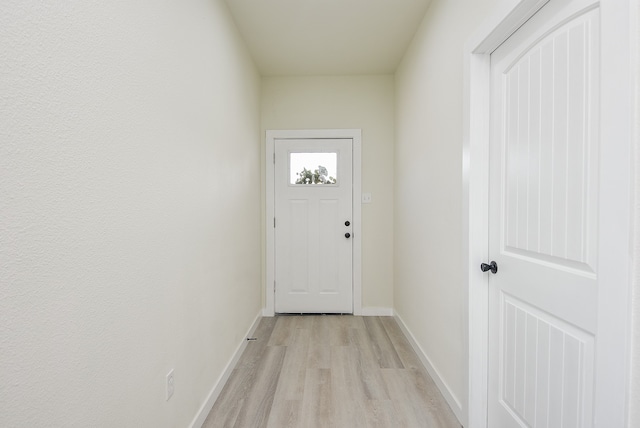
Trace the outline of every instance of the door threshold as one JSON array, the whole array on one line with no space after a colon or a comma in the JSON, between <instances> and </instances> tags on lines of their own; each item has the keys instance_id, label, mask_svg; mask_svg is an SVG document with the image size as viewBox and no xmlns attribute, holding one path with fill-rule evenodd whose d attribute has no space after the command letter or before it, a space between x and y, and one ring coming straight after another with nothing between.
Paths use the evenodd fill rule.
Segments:
<instances>
[{"instance_id":1,"label":"door threshold","mask_svg":"<svg viewBox=\"0 0 640 428\"><path fill-rule=\"evenodd\" d=\"M292 312L290 313L275 313L275 316L317 316L336 315L340 316L347 315L353 315L353 313L326 313L304 312Z\"/></svg>"}]
</instances>

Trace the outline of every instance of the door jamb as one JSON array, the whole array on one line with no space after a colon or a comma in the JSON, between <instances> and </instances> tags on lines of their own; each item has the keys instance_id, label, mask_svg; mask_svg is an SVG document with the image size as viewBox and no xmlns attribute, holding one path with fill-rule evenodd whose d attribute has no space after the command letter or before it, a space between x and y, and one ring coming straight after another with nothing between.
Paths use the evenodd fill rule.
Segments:
<instances>
[{"instance_id":1,"label":"door jamb","mask_svg":"<svg viewBox=\"0 0 640 428\"><path fill-rule=\"evenodd\" d=\"M275 233L273 225L275 214L275 189L274 176L275 170L273 161L275 152L275 139L352 139L352 178L353 242L353 251L352 255L353 271L352 285L353 295L353 315L362 315L362 218L361 195L362 190L361 175L361 159L362 155L361 142L362 129L313 129L311 130L266 130L265 163L265 203L266 207L265 224L266 251L265 278L264 290L265 294L263 316L275 316Z\"/></svg>"},{"instance_id":2,"label":"door jamb","mask_svg":"<svg viewBox=\"0 0 640 428\"><path fill-rule=\"evenodd\" d=\"M465 45L464 68L463 201L463 265L467 270L464 276L467 290L468 320L467 326L468 360L468 386L464 426L468 428L486 428L488 421L488 278L475 267L488 260L489 186L490 92L490 55L499 46L518 28L550 0L516 0L504 5L487 22Z\"/></svg>"},{"instance_id":3,"label":"door jamb","mask_svg":"<svg viewBox=\"0 0 640 428\"><path fill-rule=\"evenodd\" d=\"M603 212L599 221L600 248L607 245L614 248L599 265L600 277L607 286L599 297L598 309L600 320L598 330L599 344L596 351L604 359L611 358L624 368L611 379L606 378L607 374L596 373L596 385L604 386L596 393L594 420L614 422L611 426L623 426L628 412L628 389L630 326L630 312L629 308L631 257L628 245L616 245L631 236L631 166L634 111L630 101L625 99L625 92L630 99L636 83L625 58L634 58L636 53L631 51L629 30L638 30L628 20L632 7L639 0L600 0L602 46L609 45L618 47L601 53L601 64L612 76L614 71L621 77L614 82L601 82L601 105L622 105L612 112L601 107L601 141L620 142L614 147L601 152L601 162L620 164L621 180L614 193L629 195L628 201L621 203L612 199L612 207ZM488 259L488 196L489 186L490 54L550 0L510 0L497 10L485 24L465 45L464 60L463 211L463 251L468 311L467 327L468 359L468 385L464 426L468 428L486 428L488 423L488 278L476 267ZM620 334L612 338L602 333L619 330ZM611 230L602 231L608 223Z\"/></svg>"}]
</instances>

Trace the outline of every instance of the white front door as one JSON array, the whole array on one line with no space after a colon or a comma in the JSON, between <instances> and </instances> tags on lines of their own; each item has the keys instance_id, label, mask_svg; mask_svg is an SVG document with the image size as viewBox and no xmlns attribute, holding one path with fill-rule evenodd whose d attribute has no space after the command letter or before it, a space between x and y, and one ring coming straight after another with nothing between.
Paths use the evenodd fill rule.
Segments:
<instances>
[{"instance_id":1,"label":"white front door","mask_svg":"<svg viewBox=\"0 0 640 428\"><path fill-rule=\"evenodd\" d=\"M275 313L353 313L352 266L353 219L352 214L352 139L275 139Z\"/></svg>"},{"instance_id":2,"label":"white front door","mask_svg":"<svg viewBox=\"0 0 640 428\"><path fill-rule=\"evenodd\" d=\"M492 81L489 254L497 264L497 273L489 275L489 427L591 427L593 423L594 368L598 305L598 239L599 65L599 8L590 0L558 0L546 5L491 55Z\"/></svg>"}]
</instances>

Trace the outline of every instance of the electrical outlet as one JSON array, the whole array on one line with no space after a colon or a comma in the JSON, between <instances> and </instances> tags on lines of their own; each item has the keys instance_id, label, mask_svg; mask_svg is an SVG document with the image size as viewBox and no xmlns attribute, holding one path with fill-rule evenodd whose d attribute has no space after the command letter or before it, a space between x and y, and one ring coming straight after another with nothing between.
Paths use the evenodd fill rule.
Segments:
<instances>
[{"instance_id":1,"label":"electrical outlet","mask_svg":"<svg viewBox=\"0 0 640 428\"><path fill-rule=\"evenodd\" d=\"M167 374L166 379L166 399L167 401L173 396L174 392L174 371L173 369Z\"/></svg>"},{"instance_id":2,"label":"electrical outlet","mask_svg":"<svg viewBox=\"0 0 640 428\"><path fill-rule=\"evenodd\" d=\"M363 204L367 204L372 203L372 194L370 193L362 193L362 202Z\"/></svg>"}]
</instances>

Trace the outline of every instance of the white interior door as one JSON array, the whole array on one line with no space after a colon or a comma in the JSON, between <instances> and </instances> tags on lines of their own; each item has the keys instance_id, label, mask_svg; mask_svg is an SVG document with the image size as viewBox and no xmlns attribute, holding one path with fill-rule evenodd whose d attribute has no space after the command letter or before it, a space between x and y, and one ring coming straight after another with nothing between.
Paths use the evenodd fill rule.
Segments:
<instances>
[{"instance_id":1,"label":"white interior door","mask_svg":"<svg viewBox=\"0 0 640 428\"><path fill-rule=\"evenodd\" d=\"M591 427L593 423L594 368L598 305L598 239L599 56L599 8L589 0L557 0L546 5L491 55L492 82L489 255L499 267L496 274L489 273L489 427Z\"/></svg>"},{"instance_id":2,"label":"white interior door","mask_svg":"<svg viewBox=\"0 0 640 428\"><path fill-rule=\"evenodd\" d=\"M352 139L275 139L275 311L279 313L353 313L352 261L353 223L352 214Z\"/></svg>"}]
</instances>

